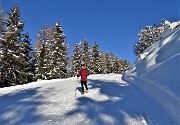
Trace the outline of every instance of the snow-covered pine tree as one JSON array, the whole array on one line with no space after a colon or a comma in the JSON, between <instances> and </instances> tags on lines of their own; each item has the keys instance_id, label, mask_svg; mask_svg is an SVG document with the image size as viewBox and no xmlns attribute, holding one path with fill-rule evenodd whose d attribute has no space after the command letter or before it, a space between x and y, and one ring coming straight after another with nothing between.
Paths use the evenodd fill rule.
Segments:
<instances>
[{"instance_id":1,"label":"snow-covered pine tree","mask_svg":"<svg viewBox=\"0 0 180 125\"><path fill-rule=\"evenodd\" d=\"M49 52L50 52L49 47L50 36L49 35L50 30L47 26L46 24L45 24L42 30L41 29L37 35L37 40L35 44L36 44L35 60L36 62L35 61L36 72L35 70L36 75L36 79L48 79L49 75L48 74L50 70L48 64L49 66L49 60L50 60L48 56Z\"/></svg>"},{"instance_id":2,"label":"snow-covered pine tree","mask_svg":"<svg viewBox=\"0 0 180 125\"><path fill-rule=\"evenodd\" d=\"M22 67L21 66L23 62L20 56L21 54L19 50L20 45L22 41L23 36L22 32L24 29L24 23L21 19L20 21L20 14L19 7L16 5L14 5L11 10L8 14L8 18L4 18L5 28L2 33L1 38L2 36L1 45L2 55L0 71L1 71L1 82L3 85L1 86L9 86L13 85L22 84L24 83L24 77L25 72L22 71Z\"/></svg>"},{"instance_id":3,"label":"snow-covered pine tree","mask_svg":"<svg viewBox=\"0 0 180 125\"><path fill-rule=\"evenodd\" d=\"M80 69L82 61L82 54L81 47L79 45L81 44L76 43L73 51L72 60L72 76L76 76L79 69Z\"/></svg>"},{"instance_id":4,"label":"snow-covered pine tree","mask_svg":"<svg viewBox=\"0 0 180 125\"><path fill-rule=\"evenodd\" d=\"M31 81L36 81L37 80L36 73L36 67L37 69L36 65L37 67L36 58L36 53L33 47L33 52L31 53L32 55L32 59L30 61L30 72L29 70L30 74L30 81L33 80ZM32 77L31 78L31 76L32 76Z\"/></svg>"},{"instance_id":5,"label":"snow-covered pine tree","mask_svg":"<svg viewBox=\"0 0 180 125\"><path fill-rule=\"evenodd\" d=\"M127 69L128 71L130 67L130 63L124 58L125 59L120 59L120 72L123 73L127 71Z\"/></svg>"},{"instance_id":6,"label":"snow-covered pine tree","mask_svg":"<svg viewBox=\"0 0 180 125\"><path fill-rule=\"evenodd\" d=\"M100 71L104 74L108 73L107 64L106 54L102 52L101 52L100 56L101 66L102 71Z\"/></svg>"},{"instance_id":7,"label":"snow-covered pine tree","mask_svg":"<svg viewBox=\"0 0 180 125\"><path fill-rule=\"evenodd\" d=\"M146 48L152 45L153 41L153 37L152 33L151 26L145 26L143 30L140 31L139 36L139 42L136 44L135 44L134 48L135 46L135 51L136 55L138 55L142 53Z\"/></svg>"},{"instance_id":8,"label":"snow-covered pine tree","mask_svg":"<svg viewBox=\"0 0 180 125\"><path fill-rule=\"evenodd\" d=\"M153 29L152 33L153 31L153 36L154 40L153 38L153 43L154 43L160 40L164 32L164 27L160 25L158 26L156 26L154 25Z\"/></svg>"},{"instance_id":9,"label":"snow-covered pine tree","mask_svg":"<svg viewBox=\"0 0 180 125\"><path fill-rule=\"evenodd\" d=\"M68 60L67 73L68 71L68 77L72 77L73 76L72 69L72 64L73 60L72 62L72 56L70 56Z\"/></svg>"},{"instance_id":10,"label":"snow-covered pine tree","mask_svg":"<svg viewBox=\"0 0 180 125\"><path fill-rule=\"evenodd\" d=\"M4 77L5 79L4 75L5 75L4 69L6 68L2 66L4 66L4 63L3 58L5 58L4 55L5 45L4 47L5 43L5 36L2 35L3 30L4 32L3 28L4 26L3 21L4 19L3 12L4 11L0 10L0 87L4 87L5 85L4 81L5 81Z\"/></svg>"},{"instance_id":11,"label":"snow-covered pine tree","mask_svg":"<svg viewBox=\"0 0 180 125\"><path fill-rule=\"evenodd\" d=\"M91 69L93 74L97 74L102 73L101 64L100 56L100 52L98 44L95 42L92 48L92 56Z\"/></svg>"},{"instance_id":12,"label":"snow-covered pine tree","mask_svg":"<svg viewBox=\"0 0 180 125\"><path fill-rule=\"evenodd\" d=\"M88 44L87 40L84 40L83 45L84 45L83 48L82 63L83 61L89 71L91 68L91 55L89 43Z\"/></svg>"},{"instance_id":13,"label":"snow-covered pine tree","mask_svg":"<svg viewBox=\"0 0 180 125\"><path fill-rule=\"evenodd\" d=\"M107 71L108 69L107 73L112 73L113 71L114 58L114 54L111 52L107 52L106 54L106 58L107 64L106 62L107 66Z\"/></svg>"},{"instance_id":14,"label":"snow-covered pine tree","mask_svg":"<svg viewBox=\"0 0 180 125\"><path fill-rule=\"evenodd\" d=\"M142 29L138 35L139 35L139 37L138 41L134 46L134 50L133 50L136 56L137 54L138 56L147 48L156 42L161 39L162 34L164 33L164 28L160 25L161 26L156 26L154 23L154 26L145 26L144 29Z\"/></svg>"},{"instance_id":15,"label":"snow-covered pine tree","mask_svg":"<svg viewBox=\"0 0 180 125\"><path fill-rule=\"evenodd\" d=\"M120 73L121 71L120 72L121 65L120 61L118 57L117 56L114 60L113 68L112 69L113 71L111 72L116 73Z\"/></svg>"},{"instance_id":16,"label":"snow-covered pine tree","mask_svg":"<svg viewBox=\"0 0 180 125\"><path fill-rule=\"evenodd\" d=\"M24 40L21 42L19 50L21 54L20 55L22 62L23 62L21 66L21 70L25 73L23 75L24 79L23 77L24 82L22 83L25 83L32 82L34 78L34 65L32 61L33 58L32 55L33 57L32 53L33 55L32 50L33 50L31 45L30 42L31 40L29 36L29 33L25 33L27 34L24 34Z\"/></svg>"},{"instance_id":17,"label":"snow-covered pine tree","mask_svg":"<svg viewBox=\"0 0 180 125\"><path fill-rule=\"evenodd\" d=\"M57 22L55 28L54 26L51 30L51 37L52 39L50 41L50 50L49 54L48 54L50 58L50 62L49 65L50 69L49 74L51 79L56 78L66 78L68 75L67 69L68 63L68 46L65 39L65 34L64 36L63 31L59 22Z\"/></svg>"}]
</instances>

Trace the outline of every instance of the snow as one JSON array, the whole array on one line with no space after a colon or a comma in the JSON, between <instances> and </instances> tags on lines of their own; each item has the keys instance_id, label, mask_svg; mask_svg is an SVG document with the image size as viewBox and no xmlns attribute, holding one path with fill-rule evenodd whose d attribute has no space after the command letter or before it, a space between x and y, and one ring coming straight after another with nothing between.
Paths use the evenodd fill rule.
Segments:
<instances>
[{"instance_id":1,"label":"snow","mask_svg":"<svg viewBox=\"0 0 180 125\"><path fill-rule=\"evenodd\" d=\"M170 24L169 30L166 30L165 34L160 41L157 42L148 48L142 53L141 58L137 59L136 60L134 64L132 65L130 70L125 74L124 79L129 82L134 86L138 87L139 89L151 97L159 104L160 104L164 111L172 118L175 123L180 124L180 90L180 76L179 78L180 70L180 31L179 22L175 22L175 23Z\"/></svg>"},{"instance_id":2,"label":"snow","mask_svg":"<svg viewBox=\"0 0 180 125\"><path fill-rule=\"evenodd\" d=\"M2 38L0 38L1 41L4 41L4 39Z\"/></svg>"},{"instance_id":3,"label":"snow","mask_svg":"<svg viewBox=\"0 0 180 125\"><path fill-rule=\"evenodd\" d=\"M180 27L177 27L178 23L172 23L170 26L171 30L167 30L163 38L144 51L141 56L144 58L137 58L133 65L131 66L130 70L123 75L119 74L102 74L90 75L88 78L88 84L89 92L83 95L80 94L81 89L79 81L76 77L73 77L64 79L40 80L27 84L8 87L0 88L0 125L79 125L176 125L180 124L180 98L179 86L180 82L179 73L180 69L179 65L180 53L180 35L179 37Z\"/></svg>"},{"instance_id":4,"label":"snow","mask_svg":"<svg viewBox=\"0 0 180 125\"><path fill-rule=\"evenodd\" d=\"M93 125L119 125L123 124L130 125L146 125L150 124L173 123L171 119L164 111L159 104L153 101L149 96L144 94L138 89L126 82L121 79L122 75L118 74L101 74L97 75L90 75L88 78L88 82L89 92L81 96L80 89L80 84L76 77L69 78L65 79L43 80L38 81L23 85L19 85L0 89L0 124L5 125L27 125L49 125L53 124L60 125Z\"/></svg>"}]
</instances>

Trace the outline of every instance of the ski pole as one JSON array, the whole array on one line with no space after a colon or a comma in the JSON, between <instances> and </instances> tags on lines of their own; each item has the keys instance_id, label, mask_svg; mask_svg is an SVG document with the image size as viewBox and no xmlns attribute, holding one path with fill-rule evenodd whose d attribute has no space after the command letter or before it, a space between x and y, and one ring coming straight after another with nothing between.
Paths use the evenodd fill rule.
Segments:
<instances>
[{"instance_id":1,"label":"ski pole","mask_svg":"<svg viewBox=\"0 0 180 125\"><path fill-rule=\"evenodd\" d=\"M75 96L76 98L76 94L77 84L76 86L77 83L75 81Z\"/></svg>"},{"instance_id":2,"label":"ski pole","mask_svg":"<svg viewBox=\"0 0 180 125\"><path fill-rule=\"evenodd\" d=\"M78 85L75 81L75 96L76 98L76 93ZM78 81L78 78L77 79Z\"/></svg>"}]
</instances>

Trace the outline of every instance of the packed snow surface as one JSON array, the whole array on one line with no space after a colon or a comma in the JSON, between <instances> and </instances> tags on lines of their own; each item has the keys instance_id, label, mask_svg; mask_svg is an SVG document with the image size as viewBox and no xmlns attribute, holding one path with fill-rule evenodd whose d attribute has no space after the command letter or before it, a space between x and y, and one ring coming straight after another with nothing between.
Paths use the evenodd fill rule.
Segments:
<instances>
[{"instance_id":1,"label":"packed snow surface","mask_svg":"<svg viewBox=\"0 0 180 125\"><path fill-rule=\"evenodd\" d=\"M65 125L136 125L159 124L165 123L169 124L174 123L170 117L166 114L159 104L153 101L153 99L145 94L137 88L134 87L129 84L121 79L122 75L118 74L102 74L98 75L89 75L88 82L89 92L81 96L80 89L81 91L79 80L75 77L64 79L44 80L23 85L14 86L0 89L0 125Z\"/></svg>"}]
</instances>

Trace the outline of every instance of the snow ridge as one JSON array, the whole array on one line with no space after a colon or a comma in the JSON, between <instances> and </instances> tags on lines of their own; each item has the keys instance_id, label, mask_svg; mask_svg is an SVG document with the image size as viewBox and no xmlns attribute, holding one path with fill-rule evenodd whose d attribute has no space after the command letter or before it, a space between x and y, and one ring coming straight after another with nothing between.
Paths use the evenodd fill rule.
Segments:
<instances>
[{"instance_id":1,"label":"snow ridge","mask_svg":"<svg viewBox=\"0 0 180 125\"><path fill-rule=\"evenodd\" d=\"M134 86L138 87L139 88L145 93L151 96L155 101L159 103L171 118L178 124L180 124L180 108L179 110L180 104L180 80L179 76L180 72L180 39L180 29L179 22L177 22L170 24L169 30L166 30L165 34L162 39L154 44L148 48L142 53L141 58L137 58L133 65L131 67L129 71L124 75L124 79L129 82Z\"/></svg>"}]
</instances>

